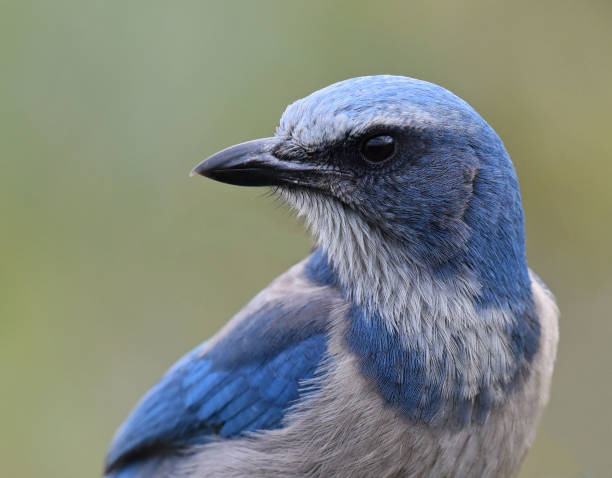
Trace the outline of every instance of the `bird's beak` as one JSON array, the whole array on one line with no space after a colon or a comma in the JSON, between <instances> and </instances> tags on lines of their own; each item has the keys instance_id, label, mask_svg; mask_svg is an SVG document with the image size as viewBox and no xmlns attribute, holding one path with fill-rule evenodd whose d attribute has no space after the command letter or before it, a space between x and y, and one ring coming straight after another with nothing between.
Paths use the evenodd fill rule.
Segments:
<instances>
[{"instance_id":1,"label":"bird's beak","mask_svg":"<svg viewBox=\"0 0 612 478\"><path fill-rule=\"evenodd\" d=\"M243 186L277 186L290 184L297 185L305 185L309 183L313 172L316 170L315 166L301 161L294 161L277 158L273 153L278 147L281 139L274 137L245 142L225 149L211 156L200 163L191 171L191 176L198 174L225 183Z\"/></svg>"}]
</instances>

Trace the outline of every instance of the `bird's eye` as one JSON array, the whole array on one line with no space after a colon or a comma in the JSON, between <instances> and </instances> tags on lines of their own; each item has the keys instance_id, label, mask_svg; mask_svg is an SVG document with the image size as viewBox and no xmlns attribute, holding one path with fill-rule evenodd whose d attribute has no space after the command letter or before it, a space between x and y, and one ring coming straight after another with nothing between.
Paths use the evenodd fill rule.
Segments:
<instances>
[{"instance_id":1,"label":"bird's eye","mask_svg":"<svg viewBox=\"0 0 612 478\"><path fill-rule=\"evenodd\" d=\"M392 156L395 150L395 141L393 137L386 135L381 135L379 136L371 137L364 142L361 149L362 154L367 161L375 163L383 162Z\"/></svg>"}]
</instances>

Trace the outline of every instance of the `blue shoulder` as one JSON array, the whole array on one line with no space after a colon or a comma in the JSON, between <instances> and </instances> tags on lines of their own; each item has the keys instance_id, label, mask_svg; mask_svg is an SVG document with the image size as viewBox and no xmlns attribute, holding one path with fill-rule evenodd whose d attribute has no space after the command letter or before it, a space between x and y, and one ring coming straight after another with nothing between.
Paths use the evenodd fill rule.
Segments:
<instances>
[{"instance_id":1,"label":"blue shoulder","mask_svg":"<svg viewBox=\"0 0 612 478\"><path fill-rule=\"evenodd\" d=\"M106 460L107 473L144 459L148 459L193 445L205 443L213 437L231 438L251 431L272 429L280 426L286 411L305 391L302 382L314 377L327 348L328 317L335 299L335 290L313 283L305 276L302 262L280 277L254 299L214 337L180 359L143 398L115 435Z\"/></svg>"}]
</instances>

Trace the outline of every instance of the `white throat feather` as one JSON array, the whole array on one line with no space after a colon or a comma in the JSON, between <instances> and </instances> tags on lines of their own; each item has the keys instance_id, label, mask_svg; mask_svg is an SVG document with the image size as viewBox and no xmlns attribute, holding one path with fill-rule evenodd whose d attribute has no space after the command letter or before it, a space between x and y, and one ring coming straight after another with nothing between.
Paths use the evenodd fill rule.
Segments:
<instances>
[{"instance_id":1,"label":"white throat feather","mask_svg":"<svg viewBox=\"0 0 612 478\"><path fill-rule=\"evenodd\" d=\"M406 347L417 347L424 355L427 369L433 374L443 368L442 375L434 379L440 382L445 397L450 400L456 398L476 400L478 393L485 387L490 394L493 403L503 402L507 395L506 385L511 382L521 364L517 363L507 328L517 319L510 311L493 308L477 308L474 298L479 292L480 284L466 274L443 282L425 271L400 247L395 247L355 211L336 199L307 191L282 189L279 193L305 220L315 238L317 244L323 246L348 302L377 312L384 321L388 332L403 342Z\"/></svg>"}]
</instances>

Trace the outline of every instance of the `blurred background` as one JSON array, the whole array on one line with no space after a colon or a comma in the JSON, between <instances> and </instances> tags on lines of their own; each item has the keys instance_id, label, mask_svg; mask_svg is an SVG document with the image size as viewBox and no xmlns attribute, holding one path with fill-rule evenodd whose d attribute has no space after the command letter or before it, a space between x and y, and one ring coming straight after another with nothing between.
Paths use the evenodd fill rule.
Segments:
<instances>
[{"instance_id":1,"label":"blurred background","mask_svg":"<svg viewBox=\"0 0 612 478\"><path fill-rule=\"evenodd\" d=\"M612 477L612 354L611 350L612 266L611 110L612 106L612 3L604 1L478 2L411 2L321 1L295 2L29 1L5 0L0 7L0 398L0 477L98 477L109 438L136 401L177 358L214 332L258 290L309 252L310 242L302 224L258 189L241 189L187 176L197 162L227 145L272 134L285 105L332 82L359 75L389 73L411 76L441 84L470 102L501 135L517 167L524 201L530 263L557 295L562 312L560 345L551 401L520 477Z\"/></svg>"}]
</instances>

